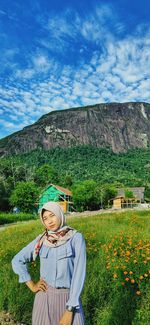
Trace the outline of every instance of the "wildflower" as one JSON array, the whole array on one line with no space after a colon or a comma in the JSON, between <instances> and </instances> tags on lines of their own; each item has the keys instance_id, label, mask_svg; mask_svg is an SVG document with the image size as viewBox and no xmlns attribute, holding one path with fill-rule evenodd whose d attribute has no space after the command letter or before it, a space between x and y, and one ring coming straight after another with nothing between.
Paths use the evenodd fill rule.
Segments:
<instances>
[{"instance_id":1,"label":"wildflower","mask_svg":"<svg viewBox=\"0 0 150 325\"><path fill-rule=\"evenodd\" d=\"M141 293L138 289L138 291L136 291L136 293L139 297L141 294Z\"/></svg>"},{"instance_id":2,"label":"wildflower","mask_svg":"<svg viewBox=\"0 0 150 325\"><path fill-rule=\"evenodd\" d=\"M125 281L129 282L127 281L131 280L127 277L126 279L125 277Z\"/></svg>"},{"instance_id":3,"label":"wildflower","mask_svg":"<svg viewBox=\"0 0 150 325\"><path fill-rule=\"evenodd\" d=\"M131 271L128 273L131 275L134 273Z\"/></svg>"},{"instance_id":4,"label":"wildflower","mask_svg":"<svg viewBox=\"0 0 150 325\"><path fill-rule=\"evenodd\" d=\"M146 273L145 272L144 277L148 277L148 274Z\"/></svg>"},{"instance_id":5,"label":"wildflower","mask_svg":"<svg viewBox=\"0 0 150 325\"><path fill-rule=\"evenodd\" d=\"M126 253L126 256L130 256L131 254L130 250L129 252L128 250Z\"/></svg>"},{"instance_id":6,"label":"wildflower","mask_svg":"<svg viewBox=\"0 0 150 325\"><path fill-rule=\"evenodd\" d=\"M138 278L141 280L144 278L142 275Z\"/></svg>"},{"instance_id":7,"label":"wildflower","mask_svg":"<svg viewBox=\"0 0 150 325\"><path fill-rule=\"evenodd\" d=\"M131 283L134 284L135 282L135 280L133 279L131 279Z\"/></svg>"},{"instance_id":8,"label":"wildflower","mask_svg":"<svg viewBox=\"0 0 150 325\"><path fill-rule=\"evenodd\" d=\"M113 277L114 279L118 278L117 274L114 274Z\"/></svg>"},{"instance_id":9,"label":"wildflower","mask_svg":"<svg viewBox=\"0 0 150 325\"><path fill-rule=\"evenodd\" d=\"M116 256L117 255L117 251L115 251L113 255Z\"/></svg>"},{"instance_id":10,"label":"wildflower","mask_svg":"<svg viewBox=\"0 0 150 325\"><path fill-rule=\"evenodd\" d=\"M123 272L125 276L126 275L129 273L126 271Z\"/></svg>"}]
</instances>

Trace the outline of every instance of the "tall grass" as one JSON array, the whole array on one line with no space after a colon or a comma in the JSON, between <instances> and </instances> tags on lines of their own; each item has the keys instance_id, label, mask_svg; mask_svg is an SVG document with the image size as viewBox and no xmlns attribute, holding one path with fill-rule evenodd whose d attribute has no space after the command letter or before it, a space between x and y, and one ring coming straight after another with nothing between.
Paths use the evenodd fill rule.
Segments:
<instances>
[{"instance_id":1,"label":"tall grass","mask_svg":"<svg viewBox=\"0 0 150 325\"><path fill-rule=\"evenodd\" d=\"M95 216L79 218L78 217L67 220L69 224L82 232L86 240L87 248L87 273L85 285L82 295L82 300L86 318L86 325L131 325L148 325L150 317L150 289L149 285L150 273L150 212L146 211L128 211L128 212L105 214ZM7 229L0 234L0 260L1 264L0 275L0 309L8 310L13 313L15 319L23 321L27 324L31 325L31 316L34 294L23 284L18 284L18 278L13 272L11 268L11 259L18 251L32 240L44 230L39 220L35 221L29 221L28 224L15 226L13 229ZM33 280L38 280L39 276L39 260L35 263L30 263L29 268Z\"/></svg>"}]
</instances>

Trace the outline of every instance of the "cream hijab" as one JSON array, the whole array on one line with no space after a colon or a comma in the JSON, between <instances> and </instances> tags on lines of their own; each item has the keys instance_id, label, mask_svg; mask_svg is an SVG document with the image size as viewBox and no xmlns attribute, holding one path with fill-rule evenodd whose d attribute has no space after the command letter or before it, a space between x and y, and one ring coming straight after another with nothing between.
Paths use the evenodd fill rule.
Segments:
<instances>
[{"instance_id":1,"label":"cream hijab","mask_svg":"<svg viewBox=\"0 0 150 325\"><path fill-rule=\"evenodd\" d=\"M35 246L33 254L33 260L35 260L43 244L48 247L57 247L66 243L77 231L77 230L66 225L66 219L64 214L59 204L58 204L54 202L49 202L45 203L40 211L40 218L43 225L45 226L43 219L43 212L44 210L49 211L55 214L56 216L60 221L60 225L59 229L56 230L58 231L45 230L43 234L41 234Z\"/></svg>"}]
</instances>

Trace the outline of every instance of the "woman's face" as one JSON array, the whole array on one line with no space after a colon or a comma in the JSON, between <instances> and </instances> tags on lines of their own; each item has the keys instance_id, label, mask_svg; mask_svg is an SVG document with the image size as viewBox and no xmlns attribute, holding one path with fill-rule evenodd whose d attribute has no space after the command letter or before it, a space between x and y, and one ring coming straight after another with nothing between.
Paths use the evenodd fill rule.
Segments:
<instances>
[{"instance_id":1,"label":"woman's face","mask_svg":"<svg viewBox=\"0 0 150 325\"><path fill-rule=\"evenodd\" d=\"M45 225L45 226L47 229L48 230L56 231L60 226L60 221L58 217L52 212L50 211L44 211L43 214L42 219L43 217L43 221Z\"/></svg>"}]
</instances>

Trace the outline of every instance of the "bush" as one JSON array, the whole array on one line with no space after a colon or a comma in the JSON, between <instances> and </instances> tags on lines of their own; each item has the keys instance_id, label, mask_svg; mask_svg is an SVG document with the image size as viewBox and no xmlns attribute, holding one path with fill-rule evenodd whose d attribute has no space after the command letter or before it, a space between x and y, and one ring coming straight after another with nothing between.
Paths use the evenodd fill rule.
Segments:
<instances>
[{"instance_id":1,"label":"bush","mask_svg":"<svg viewBox=\"0 0 150 325\"><path fill-rule=\"evenodd\" d=\"M31 214L21 213L16 214L8 213L0 213L0 225L11 223L19 221L26 221L34 219L37 219L38 218L36 214L29 213Z\"/></svg>"}]
</instances>

